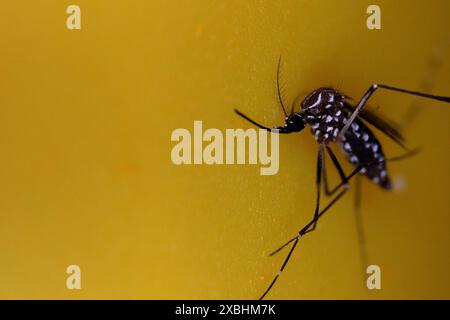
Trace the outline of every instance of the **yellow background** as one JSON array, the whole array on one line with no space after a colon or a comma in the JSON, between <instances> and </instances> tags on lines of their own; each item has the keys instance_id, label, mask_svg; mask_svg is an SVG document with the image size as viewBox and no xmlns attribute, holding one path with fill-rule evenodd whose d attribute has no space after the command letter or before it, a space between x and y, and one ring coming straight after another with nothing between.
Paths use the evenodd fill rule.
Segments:
<instances>
[{"instance_id":1,"label":"yellow background","mask_svg":"<svg viewBox=\"0 0 450 320\"><path fill-rule=\"evenodd\" d=\"M66 28L66 9L73 1L8 1L0 3L0 298L153 298L257 299L277 271L287 252L268 259L267 254L296 233L312 217L314 201L314 171L316 146L308 131L280 138L280 174L273 176L259 176L259 166L176 166L170 161L171 133L175 128L192 128L194 120L203 120L203 128L247 128L251 126L232 112L236 107L267 125L283 124L283 117L274 92L277 56L283 55L283 81L286 87L285 99L291 101L317 87L332 84L357 100L373 81L419 90L430 68L430 57L439 56L441 63L433 74L433 94L450 94L449 7L449 1L377 1L382 11L382 30L370 32L366 27L368 1L105 1L75 1L82 9L82 30L72 32ZM385 192L364 180L363 188L363 208L370 262L382 267L382 290L369 292L364 284L350 193L321 220L317 231L302 240L285 272L268 297L277 299L330 298L450 298L449 168L450 108L442 103L421 100L421 114L405 131L410 147L423 147L420 155L388 166L393 179L401 178L407 182L404 192ZM371 102L392 119L400 120L413 97L379 91ZM82 291L66 289L66 267L72 263L82 267ZM403 152L382 136L388 156L397 156Z\"/></svg>"}]
</instances>

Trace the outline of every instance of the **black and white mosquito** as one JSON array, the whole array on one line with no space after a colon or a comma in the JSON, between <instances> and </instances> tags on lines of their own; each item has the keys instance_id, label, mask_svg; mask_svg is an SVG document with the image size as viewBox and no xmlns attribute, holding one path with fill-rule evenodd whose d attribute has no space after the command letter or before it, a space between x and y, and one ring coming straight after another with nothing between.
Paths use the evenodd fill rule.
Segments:
<instances>
[{"instance_id":1,"label":"black and white mosquito","mask_svg":"<svg viewBox=\"0 0 450 320\"><path fill-rule=\"evenodd\" d=\"M237 114L256 126L262 129L283 134L301 132L308 124L311 128L311 132L318 144L316 172L316 204L313 218L299 231L297 235L269 255L272 256L293 242L293 244L280 269L268 287L259 299L263 299L271 289L286 266L301 237L314 230L319 219L329 209L348 191L350 179L357 175L362 175L385 190L390 190L392 186L386 166L387 162L402 159L412 155L416 151L409 151L405 146L403 136L393 125L363 107L377 89L384 89L450 103L450 97L437 96L403 89L382 84L372 84L355 107L349 103L347 96L332 88L325 87L314 90L304 98L300 105L301 111L294 112L295 104L288 115L284 106L279 83L281 57L277 69L277 90L279 101L285 116L285 125L271 128L262 125L235 109ZM394 158L386 158L380 142L366 124L366 122L372 125L406 150L404 155ZM331 189L328 184L325 166L325 158L328 154L340 178L340 183ZM330 143L338 143L345 157L355 168L350 174L346 175L340 163L330 147ZM322 185L326 196L334 196L324 208L320 209L320 200Z\"/></svg>"}]
</instances>

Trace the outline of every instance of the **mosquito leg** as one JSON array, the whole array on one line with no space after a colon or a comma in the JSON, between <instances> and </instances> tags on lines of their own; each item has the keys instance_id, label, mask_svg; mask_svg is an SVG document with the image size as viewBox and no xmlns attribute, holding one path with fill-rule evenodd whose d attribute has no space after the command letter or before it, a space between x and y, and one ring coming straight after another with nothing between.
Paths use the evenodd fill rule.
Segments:
<instances>
[{"instance_id":1,"label":"mosquito leg","mask_svg":"<svg viewBox=\"0 0 450 320\"><path fill-rule=\"evenodd\" d=\"M368 255L367 251L365 234L364 229L362 218L361 203L361 177L357 176L355 180L355 184L354 188L355 192L354 203L354 210L356 226L360 253L361 262L363 269L363 276L365 276L365 269L368 265Z\"/></svg>"},{"instance_id":2,"label":"mosquito leg","mask_svg":"<svg viewBox=\"0 0 450 320\"><path fill-rule=\"evenodd\" d=\"M260 300L264 299L264 298L269 292L274 285L285 268L291 257L293 252L297 245L301 237L305 235L313 224L317 222L319 218L323 216L347 191L347 189L343 189L333 198L327 206L323 209L307 224L300 230L297 236L284 245L278 250L273 253L272 255L280 250L286 246L290 243L294 242L291 248L280 269L266 290L260 298Z\"/></svg>"},{"instance_id":3,"label":"mosquito leg","mask_svg":"<svg viewBox=\"0 0 450 320\"><path fill-rule=\"evenodd\" d=\"M317 163L316 168L316 203L314 215L314 222L309 232L315 230L317 223L317 218L319 214L320 204L321 185L322 181L322 174L324 167L324 159L323 148L323 144L319 144L318 151Z\"/></svg>"},{"instance_id":4,"label":"mosquito leg","mask_svg":"<svg viewBox=\"0 0 450 320\"><path fill-rule=\"evenodd\" d=\"M366 92L359 102L357 106L351 116L347 121L347 122L341 130L338 136L338 139L342 139L345 133L348 129L351 124L355 119L360 111L364 106L369 99L378 88L382 88L388 90L409 94L422 97L431 99L450 103L450 97L446 97L433 95L414 91L407 90L386 85L380 84L373 84Z\"/></svg>"},{"instance_id":5,"label":"mosquito leg","mask_svg":"<svg viewBox=\"0 0 450 320\"><path fill-rule=\"evenodd\" d=\"M332 196L337 191L341 188L348 189L349 187L348 181L342 168L342 167L333 152L329 146L325 146L328 153L335 167L339 174L341 181L342 182L330 191L328 185L326 169L325 162L325 158L322 151L322 156L319 155L318 163L317 174L318 179L317 180L317 185L318 191L317 200L320 196L320 174L319 169L321 169L322 177L325 193L328 196ZM318 218L315 221L310 229L305 232L308 233L314 231L317 225ZM316 202L316 208L314 218L317 218L318 213L319 209L319 202ZM321 168L318 168L320 164ZM322 161L319 163L320 159Z\"/></svg>"},{"instance_id":6,"label":"mosquito leg","mask_svg":"<svg viewBox=\"0 0 450 320\"><path fill-rule=\"evenodd\" d=\"M297 236L291 239L279 248L270 254L271 256L277 253L291 243L294 242L290 250L281 267L268 287L260 298L261 301L267 295L274 285L285 268L291 257L301 237L308 233L308 229L314 224L345 194L348 190L348 188L343 188L329 203L326 207L321 210L317 215L314 215L314 218L300 230ZM353 177L360 172L363 167L362 165L359 165L347 176L345 178L339 185L334 188L336 190L348 184L348 181ZM398 161L413 155L418 151L411 151L413 152L408 152L403 155L394 158L388 159L390 161ZM383 160L381 161L373 161L375 162L366 164L367 165L374 165L374 164L386 162L387 160Z\"/></svg>"},{"instance_id":7,"label":"mosquito leg","mask_svg":"<svg viewBox=\"0 0 450 320\"><path fill-rule=\"evenodd\" d=\"M328 184L325 166L325 164L323 168L323 173L324 187L325 193L328 197L332 195L338 190L342 187L347 188L349 187L348 183L348 179L345 174L340 164L331 148L328 146L326 146L326 149L340 177L341 182L337 186L330 190Z\"/></svg>"},{"instance_id":8,"label":"mosquito leg","mask_svg":"<svg viewBox=\"0 0 450 320\"><path fill-rule=\"evenodd\" d=\"M415 155L420 152L420 149L416 148L403 154L399 156L393 157L383 160L370 162L363 165L359 165L348 175L334 188L330 191L329 190L329 194L333 194L342 187L345 187L352 178L356 175L365 167L366 167L382 163L400 161L406 159Z\"/></svg>"},{"instance_id":9,"label":"mosquito leg","mask_svg":"<svg viewBox=\"0 0 450 320\"><path fill-rule=\"evenodd\" d=\"M359 172L362 168L362 166L357 167L350 175L346 176L345 175L341 166L331 149L326 145L327 150L330 155L337 170L341 178L341 183L339 184L330 191L328 186L327 177L325 166L325 157L323 156L322 164L320 163L318 158L317 166L322 165L322 178L324 185L325 192L327 196L331 196L335 194L340 188L348 189L349 187L348 181ZM297 239L297 236L288 241L273 252L268 255L272 256L279 252L292 242ZM305 233L313 231L317 222L317 218L313 227ZM315 218L319 215L316 210L314 216ZM318 183L318 190L320 190L320 186Z\"/></svg>"},{"instance_id":10,"label":"mosquito leg","mask_svg":"<svg viewBox=\"0 0 450 320\"><path fill-rule=\"evenodd\" d=\"M329 146L325 146L328 153L335 167L339 174L342 182L331 191L329 189L326 170L325 161L325 157L322 148L319 148L318 156L316 180L317 193L316 200L317 198L315 211L314 218L316 218L318 214L320 206L320 186L323 182L324 191L327 196L331 196L342 187L347 188L349 187L346 178L345 174L341 166L333 152ZM306 233L314 231L317 225L317 221L316 219L310 230Z\"/></svg>"},{"instance_id":11,"label":"mosquito leg","mask_svg":"<svg viewBox=\"0 0 450 320\"><path fill-rule=\"evenodd\" d=\"M365 235L362 221L361 202L361 176L357 175L355 179L355 187L354 209L356 225L360 249L360 254L363 270L365 270L365 268L368 264L368 258L366 246ZM336 157L330 148L327 145L327 150L340 176L344 188L348 188L348 181L342 168ZM338 190L339 185L333 189L334 190L329 191L325 181L324 183L326 195L332 194ZM325 177L325 171L324 173L324 179Z\"/></svg>"}]
</instances>

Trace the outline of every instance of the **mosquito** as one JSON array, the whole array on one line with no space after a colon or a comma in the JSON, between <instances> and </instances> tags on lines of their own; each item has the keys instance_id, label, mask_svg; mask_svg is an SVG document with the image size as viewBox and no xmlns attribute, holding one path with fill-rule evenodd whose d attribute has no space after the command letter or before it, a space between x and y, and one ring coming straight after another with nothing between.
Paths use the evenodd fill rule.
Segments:
<instances>
[{"instance_id":1,"label":"mosquito","mask_svg":"<svg viewBox=\"0 0 450 320\"><path fill-rule=\"evenodd\" d=\"M285 125L271 128L262 125L235 109L237 114L259 128L275 133L286 134L301 132L306 126L310 126L312 134L318 144L316 168L316 203L313 217L294 237L270 254L271 257L292 243L292 245L280 269L260 298L261 301L269 293L288 263L300 239L308 233L314 231L319 220L350 188L349 180L358 174L364 176L387 191L393 187L387 169L387 162L400 160L415 154L417 150L406 149L404 136L390 123L367 109L363 109L369 99L378 89L382 89L450 103L450 97L438 96L404 89L383 84L372 84L362 97L356 106L349 102L349 97L331 87L321 87L308 94L300 104L300 111L295 113L295 103L288 115L286 111L280 90L280 57L277 68L277 89L278 99L285 116ZM369 123L407 151L403 156L386 159L381 144L366 123ZM328 154L340 178L340 182L333 188L329 188L325 166L325 159ZM333 142L338 144L346 159L355 169L347 176L330 146ZM320 209L321 192L322 186L326 196L333 197L326 206ZM354 203L359 205L358 200Z\"/></svg>"}]
</instances>

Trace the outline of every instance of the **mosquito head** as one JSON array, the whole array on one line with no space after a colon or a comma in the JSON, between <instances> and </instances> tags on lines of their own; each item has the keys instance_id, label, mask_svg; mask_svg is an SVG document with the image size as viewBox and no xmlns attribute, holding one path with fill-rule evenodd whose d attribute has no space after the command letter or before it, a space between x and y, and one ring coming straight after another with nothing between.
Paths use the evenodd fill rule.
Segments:
<instances>
[{"instance_id":1,"label":"mosquito head","mask_svg":"<svg viewBox=\"0 0 450 320\"><path fill-rule=\"evenodd\" d=\"M276 126L272 128L278 130L279 133L289 133L298 132L305 128L305 122L303 116L299 113L294 113L290 115L289 115L285 118L285 122L284 126ZM234 111L240 116L248 121L253 124L260 128L268 131L272 131L272 129L268 127L262 125L255 121L251 119L247 116L239 111L235 109Z\"/></svg>"},{"instance_id":2,"label":"mosquito head","mask_svg":"<svg viewBox=\"0 0 450 320\"><path fill-rule=\"evenodd\" d=\"M285 122L284 126L280 127L276 127L274 128L280 130L280 132L287 133L299 132L305 128L305 121L303 117L300 113L294 113L289 115L285 118Z\"/></svg>"}]
</instances>

